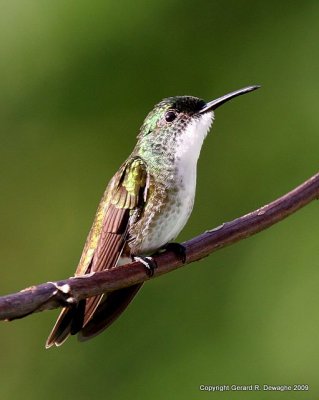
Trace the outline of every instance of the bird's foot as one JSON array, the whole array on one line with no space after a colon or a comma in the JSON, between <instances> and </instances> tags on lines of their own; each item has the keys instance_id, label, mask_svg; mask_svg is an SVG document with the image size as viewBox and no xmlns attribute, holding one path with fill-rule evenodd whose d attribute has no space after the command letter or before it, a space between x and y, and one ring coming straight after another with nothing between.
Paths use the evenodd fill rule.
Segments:
<instances>
[{"instance_id":1,"label":"bird's foot","mask_svg":"<svg viewBox=\"0 0 319 400\"><path fill-rule=\"evenodd\" d=\"M179 260L181 260L183 264L186 262L186 247L179 243L173 242L171 242L164 246L163 250L168 251L172 251L177 256Z\"/></svg>"},{"instance_id":2,"label":"bird's foot","mask_svg":"<svg viewBox=\"0 0 319 400\"><path fill-rule=\"evenodd\" d=\"M142 256L134 256L133 258L135 262L136 261L140 262L145 266L147 274L151 277L154 275L154 272L157 267L157 263L156 262L152 257Z\"/></svg>"}]
</instances>

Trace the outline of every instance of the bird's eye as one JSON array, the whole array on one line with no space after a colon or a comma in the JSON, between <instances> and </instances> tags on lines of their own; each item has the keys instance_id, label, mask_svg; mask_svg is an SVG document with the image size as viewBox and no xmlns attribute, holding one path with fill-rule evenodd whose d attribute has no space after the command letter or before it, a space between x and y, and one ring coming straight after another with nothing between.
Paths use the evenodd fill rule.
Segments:
<instances>
[{"instance_id":1,"label":"bird's eye","mask_svg":"<svg viewBox=\"0 0 319 400\"><path fill-rule=\"evenodd\" d=\"M167 111L165 115L165 120L168 122L172 122L177 116L175 112L173 111Z\"/></svg>"}]
</instances>

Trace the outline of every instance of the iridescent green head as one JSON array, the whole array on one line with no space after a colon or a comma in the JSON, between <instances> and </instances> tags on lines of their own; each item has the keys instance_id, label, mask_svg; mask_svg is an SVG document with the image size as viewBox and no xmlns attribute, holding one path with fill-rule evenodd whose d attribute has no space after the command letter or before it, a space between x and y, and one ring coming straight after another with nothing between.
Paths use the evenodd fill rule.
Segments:
<instances>
[{"instance_id":1,"label":"iridescent green head","mask_svg":"<svg viewBox=\"0 0 319 400\"><path fill-rule=\"evenodd\" d=\"M201 109L206 105L205 101L196 97L188 96L177 96L175 97L170 97L163 100L152 109L145 119L140 131L139 137L146 136L153 132L160 130L166 130L166 128L174 129L178 129L184 126L193 118L198 114L198 117Z\"/></svg>"},{"instance_id":2,"label":"iridescent green head","mask_svg":"<svg viewBox=\"0 0 319 400\"><path fill-rule=\"evenodd\" d=\"M203 100L199 98L191 96L179 96L166 98L156 105L153 109L147 116L140 130L138 137L140 139L153 133L164 132L168 130L172 132L179 132L187 127L190 122L200 119L205 113L213 113L213 111L221 105L233 98L259 88L259 86L250 86L230 93L217 99L207 103Z\"/></svg>"}]
</instances>

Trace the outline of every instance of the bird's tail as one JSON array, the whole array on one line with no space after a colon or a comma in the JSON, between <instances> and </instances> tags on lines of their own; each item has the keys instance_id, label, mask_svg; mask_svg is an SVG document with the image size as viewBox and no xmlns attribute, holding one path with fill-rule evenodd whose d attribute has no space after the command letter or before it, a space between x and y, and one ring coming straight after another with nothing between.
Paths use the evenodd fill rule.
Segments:
<instances>
[{"instance_id":1,"label":"bird's tail","mask_svg":"<svg viewBox=\"0 0 319 400\"><path fill-rule=\"evenodd\" d=\"M130 303L141 287L143 283L141 283L112 292L106 296L101 302L94 313L91 318L83 327L79 332L78 337L79 341L85 341L94 337L98 335L112 324L122 313L127 307Z\"/></svg>"},{"instance_id":2,"label":"bird's tail","mask_svg":"<svg viewBox=\"0 0 319 400\"><path fill-rule=\"evenodd\" d=\"M127 307L142 285L141 283L136 285L132 286L115 291L103 296L102 300L94 312L84 324L86 314L86 300L82 300L74 306L62 310L46 342L46 348L49 348L54 345L59 346L63 344L70 335L74 335L78 333L78 337L80 341L84 341L94 337L103 331L115 321Z\"/></svg>"},{"instance_id":3,"label":"bird's tail","mask_svg":"<svg viewBox=\"0 0 319 400\"><path fill-rule=\"evenodd\" d=\"M75 305L71 307L63 308L48 338L45 347L49 348L54 345L59 346L63 344L70 334L74 334L78 332L82 328L84 317L85 306L86 300L82 300Z\"/></svg>"}]
</instances>

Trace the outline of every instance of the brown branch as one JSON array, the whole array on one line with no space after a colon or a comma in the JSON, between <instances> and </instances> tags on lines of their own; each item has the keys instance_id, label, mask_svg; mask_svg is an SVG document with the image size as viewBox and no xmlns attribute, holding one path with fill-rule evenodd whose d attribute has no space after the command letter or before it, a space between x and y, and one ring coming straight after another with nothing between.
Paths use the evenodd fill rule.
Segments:
<instances>
[{"instance_id":1,"label":"brown branch","mask_svg":"<svg viewBox=\"0 0 319 400\"><path fill-rule=\"evenodd\" d=\"M215 251L252 235L278 222L319 197L319 173L318 173L290 192L274 201L250 213L202 234L182 244L186 247L187 260L184 265L171 250L153 257L159 267L155 271L154 277L167 273L189 263L199 260ZM132 285L150 279L141 263L136 262L108 271L101 272L83 277L71 278L56 282L50 282L29 288L17 293L0 297L0 320L10 320L24 317L34 312L56 308L63 306L69 306L81 299Z\"/></svg>"}]
</instances>

